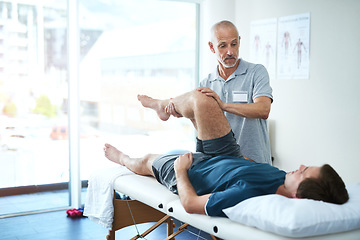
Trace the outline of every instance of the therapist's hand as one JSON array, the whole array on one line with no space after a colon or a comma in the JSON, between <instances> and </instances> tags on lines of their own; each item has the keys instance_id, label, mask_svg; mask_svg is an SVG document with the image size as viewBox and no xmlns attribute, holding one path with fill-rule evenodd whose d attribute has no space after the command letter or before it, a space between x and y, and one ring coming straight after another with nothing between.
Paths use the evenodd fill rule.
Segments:
<instances>
[{"instance_id":1,"label":"therapist's hand","mask_svg":"<svg viewBox=\"0 0 360 240\"><path fill-rule=\"evenodd\" d=\"M222 110L224 111L225 109L224 110L225 106L225 103L221 101L221 100L217 93L209 88L205 87L198 87L197 90L198 91L206 95L207 96L214 98L217 102Z\"/></svg>"},{"instance_id":2,"label":"therapist's hand","mask_svg":"<svg viewBox=\"0 0 360 240\"><path fill-rule=\"evenodd\" d=\"M182 115L178 113L175 109L175 107L174 103L170 101L168 105L165 107L165 111L166 113L175 117L179 118L183 117Z\"/></svg>"}]
</instances>

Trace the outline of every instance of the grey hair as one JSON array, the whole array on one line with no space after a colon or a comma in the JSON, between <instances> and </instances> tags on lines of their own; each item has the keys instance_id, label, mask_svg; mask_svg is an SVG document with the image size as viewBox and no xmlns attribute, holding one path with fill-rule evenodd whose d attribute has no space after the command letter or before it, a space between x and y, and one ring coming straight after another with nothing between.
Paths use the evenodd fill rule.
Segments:
<instances>
[{"instance_id":1,"label":"grey hair","mask_svg":"<svg viewBox=\"0 0 360 240\"><path fill-rule=\"evenodd\" d=\"M217 29L222 28L226 28L231 27L235 29L237 33L238 36L239 34L239 33L235 25L230 21L226 20L222 20L222 21L216 23L211 27L210 32L210 41L213 42L214 42L215 38L215 33Z\"/></svg>"}]
</instances>

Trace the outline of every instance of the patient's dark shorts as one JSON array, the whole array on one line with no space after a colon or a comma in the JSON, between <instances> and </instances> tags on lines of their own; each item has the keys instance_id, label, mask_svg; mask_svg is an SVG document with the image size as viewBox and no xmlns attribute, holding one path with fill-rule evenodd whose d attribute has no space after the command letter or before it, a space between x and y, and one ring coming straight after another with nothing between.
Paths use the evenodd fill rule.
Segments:
<instances>
[{"instance_id":1,"label":"patient's dark shorts","mask_svg":"<svg viewBox=\"0 0 360 240\"><path fill-rule=\"evenodd\" d=\"M242 157L239 145L237 144L232 131L231 131L226 135L219 138L208 140L204 140L204 141L197 139L197 152L193 153L193 162L191 168L200 162L204 161L217 156L224 155L238 157ZM181 155L185 153L183 152L179 153L167 154L159 156L158 158L154 160L152 168L157 181L169 188L172 192L177 193L175 172L174 169L174 161Z\"/></svg>"}]
</instances>

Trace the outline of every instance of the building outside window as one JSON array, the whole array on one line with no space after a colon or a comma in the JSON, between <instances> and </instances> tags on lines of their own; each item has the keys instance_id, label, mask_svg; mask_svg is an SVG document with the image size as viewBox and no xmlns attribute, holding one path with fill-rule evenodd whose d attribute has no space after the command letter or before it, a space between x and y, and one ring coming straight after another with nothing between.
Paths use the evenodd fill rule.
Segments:
<instances>
[{"instance_id":1,"label":"building outside window","mask_svg":"<svg viewBox=\"0 0 360 240\"><path fill-rule=\"evenodd\" d=\"M79 25L80 61L79 65L80 133L80 157L81 179L86 181L92 172L99 168L115 166L106 160L102 151L105 142L109 142L128 154L134 156L140 156L149 152L160 153L176 149L194 150L194 130L189 120L172 118L165 122L159 120L153 111L143 108L137 99L137 94L147 94L155 98L167 98L176 96L192 89L197 85L196 53L197 9L195 4L187 2L148 0L127 1L123 0L100 1L79 0ZM52 202L35 200L42 204L28 209L17 209L11 206L10 199L8 207L0 209L0 215L68 206L69 158L68 96L67 61L68 57L67 28L67 0L34 1L9 1L0 1L0 198L9 198L8 193L22 194L35 189L50 187L65 189L61 191L61 196Z\"/></svg>"}]
</instances>

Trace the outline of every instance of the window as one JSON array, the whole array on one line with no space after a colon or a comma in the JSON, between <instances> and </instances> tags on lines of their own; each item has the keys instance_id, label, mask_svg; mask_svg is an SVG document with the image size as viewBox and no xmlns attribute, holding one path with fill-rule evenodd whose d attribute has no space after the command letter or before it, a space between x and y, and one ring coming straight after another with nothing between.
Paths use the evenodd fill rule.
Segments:
<instances>
[{"instance_id":1,"label":"window","mask_svg":"<svg viewBox=\"0 0 360 240\"><path fill-rule=\"evenodd\" d=\"M163 123L153 111L143 108L137 100L137 94L147 94L155 98L168 98L176 96L192 89L197 85L197 51L196 46L197 4L186 2L151 0L110 0L106 1L92 0L79 0L80 59L79 70L80 128L80 145L81 179L86 181L92 172L99 168L115 166L104 158L103 147L105 142L111 143L131 156L141 156L149 152L160 153L176 149L194 150L194 131L190 121L183 119L171 119ZM9 0L0 2L0 197L7 193L23 194L42 189L48 190L65 189L60 198L50 202L46 197L34 198L27 197L28 200L40 205L28 204L30 208L17 209L11 206L12 202L0 211L0 215L68 206L69 196L67 192L69 177L69 130L68 85L67 0L24 2Z\"/></svg>"},{"instance_id":2,"label":"window","mask_svg":"<svg viewBox=\"0 0 360 240\"><path fill-rule=\"evenodd\" d=\"M92 171L102 167L110 167L115 165L104 158L103 145L107 142L117 147L122 151L134 157L140 157L148 153L161 153L176 149L183 149L194 150L194 131L190 122L186 119L171 119L166 122L161 121L153 111L142 107L137 98L137 94L145 94L158 99L174 97L192 89L197 85L196 72L196 4L183 2L150 0L121 1L117 0L100 2L82 0L80 9L81 47L80 80L81 123L84 131L81 140L81 179L88 179Z\"/></svg>"},{"instance_id":3,"label":"window","mask_svg":"<svg viewBox=\"0 0 360 240\"><path fill-rule=\"evenodd\" d=\"M67 10L66 1L62 0L56 2L48 1L44 5L14 1L0 1L0 190L1 196L12 194L27 193L41 189L67 189L69 179L68 168L68 144L66 132L67 124L67 117L63 107L67 90L66 75L66 41L64 37L66 32L66 16ZM54 202L50 199L46 200L40 195L26 198L27 203L20 206L15 206L16 201L12 199L1 208L0 215L18 212L23 212L68 206L68 194L66 190Z\"/></svg>"}]
</instances>

